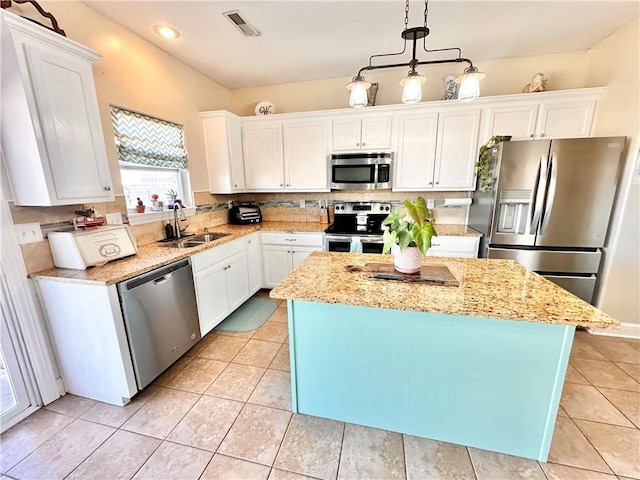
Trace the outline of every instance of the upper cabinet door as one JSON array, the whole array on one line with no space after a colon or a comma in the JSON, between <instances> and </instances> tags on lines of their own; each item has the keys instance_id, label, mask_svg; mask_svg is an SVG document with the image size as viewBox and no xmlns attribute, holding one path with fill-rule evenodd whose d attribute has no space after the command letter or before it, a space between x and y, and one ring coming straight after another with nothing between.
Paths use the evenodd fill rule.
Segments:
<instances>
[{"instance_id":1,"label":"upper cabinet door","mask_svg":"<svg viewBox=\"0 0 640 480\"><path fill-rule=\"evenodd\" d=\"M211 193L233 193L245 191L245 176L243 158L242 130L241 123L226 112L202 112L201 116L203 124L209 183L209 189Z\"/></svg>"},{"instance_id":2,"label":"upper cabinet door","mask_svg":"<svg viewBox=\"0 0 640 480\"><path fill-rule=\"evenodd\" d=\"M282 127L280 123L245 125L243 135L244 157L246 184L246 189L258 191L281 190L285 189L283 158Z\"/></svg>"},{"instance_id":3,"label":"upper cabinet door","mask_svg":"<svg viewBox=\"0 0 640 480\"><path fill-rule=\"evenodd\" d=\"M562 138L567 138L586 137L590 136L595 110L596 100L591 101L582 101L555 103L543 103L540 107L540 111L537 129L539 138L549 138L553 139Z\"/></svg>"},{"instance_id":4,"label":"upper cabinet door","mask_svg":"<svg viewBox=\"0 0 640 480\"><path fill-rule=\"evenodd\" d=\"M426 113L422 114L402 115L398 118L398 141L397 156L395 160L394 190L418 191L433 188L434 163L435 159L438 118L438 113Z\"/></svg>"},{"instance_id":5,"label":"upper cabinet door","mask_svg":"<svg viewBox=\"0 0 640 480\"><path fill-rule=\"evenodd\" d=\"M242 129L240 123L232 122L228 125L227 137L231 169L231 186L233 192L240 192L244 191L246 187L243 154Z\"/></svg>"},{"instance_id":6,"label":"upper cabinet door","mask_svg":"<svg viewBox=\"0 0 640 480\"><path fill-rule=\"evenodd\" d=\"M329 191L328 178L328 122L305 123L290 123L284 125L284 154L286 178L285 186L287 190L314 191Z\"/></svg>"},{"instance_id":7,"label":"upper cabinet door","mask_svg":"<svg viewBox=\"0 0 640 480\"><path fill-rule=\"evenodd\" d=\"M482 144L486 143L490 138L497 135L504 136L511 136L513 140L522 140L534 138L538 111L538 104L533 105L519 105L505 106L487 107L484 112L485 118L485 127L483 130L483 136L480 140Z\"/></svg>"},{"instance_id":8,"label":"upper cabinet door","mask_svg":"<svg viewBox=\"0 0 640 480\"><path fill-rule=\"evenodd\" d=\"M451 190L474 190L475 165L478 154L478 146L479 126L481 114L481 108L439 113L434 183L434 189Z\"/></svg>"},{"instance_id":9,"label":"upper cabinet door","mask_svg":"<svg viewBox=\"0 0 640 480\"><path fill-rule=\"evenodd\" d=\"M362 119L361 148L369 150L387 149L391 148L392 117L388 116L377 115L373 116L365 117Z\"/></svg>"},{"instance_id":10,"label":"upper cabinet door","mask_svg":"<svg viewBox=\"0 0 640 480\"><path fill-rule=\"evenodd\" d=\"M346 119L333 120L332 125L332 150L337 151L351 151L360 149L361 145L361 118L348 118Z\"/></svg>"},{"instance_id":11,"label":"upper cabinet door","mask_svg":"<svg viewBox=\"0 0 640 480\"><path fill-rule=\"evenodd\" d=\"M12 119L19 129L3 129L2 140L7 169L16 205L49 206L111 201L114 197L92 70L92 62L100 58L97 53L19 17L3 10L2 17L8 27L2 39L2 91L3 119Z\"/></svg>"}]
</instances>

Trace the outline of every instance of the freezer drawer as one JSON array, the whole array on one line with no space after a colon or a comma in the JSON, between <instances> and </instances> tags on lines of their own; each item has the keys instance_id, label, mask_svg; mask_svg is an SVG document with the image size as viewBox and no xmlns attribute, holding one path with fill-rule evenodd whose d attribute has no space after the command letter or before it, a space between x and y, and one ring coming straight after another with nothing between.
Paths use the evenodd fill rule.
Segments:
<instances>
[{"instance_id":1,"label":"freezer drawer","mask_svg":"<svg viewBox=\"0 0 640 480\"><path fill-rule=\"evenodd\" d=\"M601 257L601 250L579 252L571 251L557 251L534 249L521 249L499 248L489 246L488 252L488 258L507 259L511 259L516 261L530 270L547 273L547 272L593 274L597 273L599 268Z\"/></svg>"},{"instance_id":2,"label":"freezer drawer","mask_svg":"<svg viewBox=\"0 0 640 480\"><path fill-rule=\"evenodd\" d=\"M592 275L587 277L578 276L552 275L542 275L547 279L587 302L591 304L596 283L596 276Z\"/></svg>"}]
</instances>

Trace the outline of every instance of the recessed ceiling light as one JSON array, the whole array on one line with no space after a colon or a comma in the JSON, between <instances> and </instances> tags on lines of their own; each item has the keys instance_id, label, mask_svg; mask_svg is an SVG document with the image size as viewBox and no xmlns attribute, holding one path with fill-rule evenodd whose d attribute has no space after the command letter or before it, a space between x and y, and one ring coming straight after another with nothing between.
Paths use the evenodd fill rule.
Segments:
<instances>
[{"instance_id":1,"label":"recessed ceiling light","mask_svg":"<svg viewBox=\"0 0 640 480\"><path fill-rule=\"evenodd\" d=\"M170 26L166 25L154 25L153 29L155 33L165 38L172 39L177 38L181 35L176 29Z\"/></svg>"}]
</instances>

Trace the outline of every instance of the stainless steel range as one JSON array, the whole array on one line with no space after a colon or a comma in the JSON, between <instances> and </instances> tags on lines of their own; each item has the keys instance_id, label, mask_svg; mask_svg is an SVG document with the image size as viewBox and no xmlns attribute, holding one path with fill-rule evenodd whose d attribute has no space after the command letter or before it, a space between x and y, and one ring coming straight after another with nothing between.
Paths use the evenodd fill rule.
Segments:
<instances>
[{"instance_id":1,"label":"stainless steel range","mask_svg":"<svg viewBox=\"0 0 640 480\"><path fill-rule=\"evenodd\" d=\"M364 203L338 203L333 206L334 216L334 223L325 230L325 250L336 252L349 252L351 242L354 237L360 237L364 253L382 253L383 245L383 233L382 222L391 211L391 203Z\"/></svg>"}]
</instances>

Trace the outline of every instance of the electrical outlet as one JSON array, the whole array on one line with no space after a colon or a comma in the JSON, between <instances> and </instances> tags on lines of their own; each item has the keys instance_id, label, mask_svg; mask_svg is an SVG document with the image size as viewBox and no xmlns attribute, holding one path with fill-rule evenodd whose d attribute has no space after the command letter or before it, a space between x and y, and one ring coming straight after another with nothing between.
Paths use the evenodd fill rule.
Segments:
<instances>
[{"instance_id":1,"label":"electrical outlet","mask_svg":"<svg viewBox=\"0 0 640 480\"><path fill-rule=\"evenodd\" d=\"M122 215L119 211L115 213L105 214L106 223L112 225L119 225L123 224L123 220Z\"/></svg>"},{"instance_id":2,"label":"electrical outlet","mask_svg":"<svg viewBox=\"0 0 640 480\"><path fill-rule=\"evenodd\" d=\"M14 227L18 243L19 244L25 244L38 242L43 240L42 232L39 223L29 223L27 224L22 224L14 225Z\"/></svg>"},{"instance_id":3,"label":"electrical outlet","mask_svg":"<svg viewBox=\"0 0 640 480\"><path fill-rule=\"evenodd\" d=\"M305 208L305 205L306 203L304 199L301 199L300 202L300 208Z\"/></svg>"},{"instance_id":4,"label":"electrical outlet","mask_svg":"<svg viewBox=\"0 0 640 480\"><path fill-rule=\"evenodd\" d=\"M435 200L433 198L429 198L428 200L427 198L427 207L428 209L432 209L435 208Z\"/></svg>"},{"instance_id":5,"label":"electrical outlet","mask_svg":"<svg viewBox=\"0 0 640 480\"><path fill-rule=\"evenodd\" d=\"M228 207L230 210L233 206L233 201L228 201Z\"/></svg>"}]
</instances>

